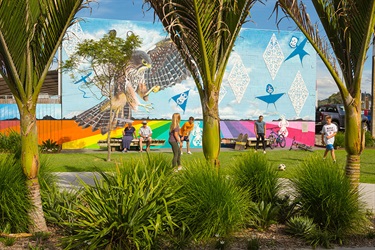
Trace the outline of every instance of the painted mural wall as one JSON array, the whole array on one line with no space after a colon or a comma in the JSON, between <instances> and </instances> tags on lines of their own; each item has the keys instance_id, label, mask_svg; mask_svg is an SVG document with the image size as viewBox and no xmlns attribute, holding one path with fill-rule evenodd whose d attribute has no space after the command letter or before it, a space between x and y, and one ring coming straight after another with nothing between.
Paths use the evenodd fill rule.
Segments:
<instances>
[{"instance_id":1,"label":"painted mural wall","mask_svg":"<svg viewBox=\"0 0 375 250\"><path fill-rule=\"evenodd\" d=\"M246 29L242 29L228 64L220 92L219 105L222 138L232 138L237 137L239 133L248 133L250 137L254 136L253 125L259 115L263 115L268 127L286 134L288 145L294 136L301 141L310 145L314 144L316 89L316 53L301 32ZM49 138L40 137L42 141L50 138L63 143L63 148L97 148L97 141L106 138L98 130L94 131L90 128L81 128L73 120L81 114L106 99L98 88L88 88L85 84L93 73L85 75L76 75L73 80L70 76L72 72L62 74L62 105L51 104L49 109L38 105L39 109L38 118L51 117L59 120L53 121L60 126L55 136L45 133ZM202 112L198 92L191 76L185 79L164 87L159 91L155 93L151 91L146 102L138 96L140 105L137 110L130 110L130 118L135 120L134 126L138 129L142 120L147 119L153 131L153 138L167 139L170 120L173 113L179 112L183 120L187 120L191 116L196 117L195 126L191 140L192 147L201 147L202 129ZM142 43L141 50L149 54L160 46L160 42L168 37L160 23L141 22L118 20L88 19L73 26L68 33L69 39L63 43L63 58L67 58L74 53L74 46L85 39L99 39L110 30L116 29L118 37L125 38L129 31L133 32L141 37ZM11 119L18 116L13 112L9 115L5 115L5 110L15 109L0 103L0 120ZM113 132L113 136L121 137L122 127ZM0 132L13 126L5 125L0 121ZM155 61L153 67L157 67L155 57ZM168 143L164 147L170 147Z\"/></svg>"}]
</instances>

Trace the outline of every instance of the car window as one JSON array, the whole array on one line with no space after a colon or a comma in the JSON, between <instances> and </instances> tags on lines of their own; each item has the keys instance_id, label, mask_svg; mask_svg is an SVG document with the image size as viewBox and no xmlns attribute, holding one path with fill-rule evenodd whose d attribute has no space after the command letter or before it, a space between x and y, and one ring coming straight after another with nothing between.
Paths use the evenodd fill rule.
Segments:
<instances>
[{"instance_id":1,"label":"car window","mask_svg":"<svg viewBox=\"0 0 375 250\"><path fill-rule=\"evenodd\" d=\"M341 111L345 111L345 109L343 105L340 105L339 107Z\"/></svg>"}]
</instances>

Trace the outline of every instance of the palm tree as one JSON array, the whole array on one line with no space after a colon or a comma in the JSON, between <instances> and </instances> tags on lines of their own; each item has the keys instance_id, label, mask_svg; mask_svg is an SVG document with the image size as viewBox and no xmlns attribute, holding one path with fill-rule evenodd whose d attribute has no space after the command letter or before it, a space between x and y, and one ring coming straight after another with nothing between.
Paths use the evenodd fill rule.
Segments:
<instances>
[{"instance_id":1,"label":"palm tree","mask_svg":"<svg viewBox=\"0 0 375 250\"><path fill-rule=\"evenodd\" d=\"M220 150L220 122L218 106L219 92L227 63L237 37L243 24L256 0L240 0L236 1L220 0L145 0L144 2L148 4L152 7L164 26L180 52L195 81L199 94L202 106L203 118L203 150L206 160L214 165L219 166L218 157Z\"/></svg>"},{"instance_id":2,"label":"palm tree","mask_svg":"<svg viewBox=\"0 0 375 250\"><path fill-rule=\"evenodd\" d=\"M298 4L296 0L278 0L275 7L276 13L279 5L288 17L292 18L298 27L304 34L315 49L335 81L341 95L346 112L345 124L345 149L347 153L346 172L354 186L358 186L360 174L360 155L364 148L364 131L361 122L361 83L363 70L367 52L374 32L375 18L375 0L311 0L314 6L328 39L323 38L319 35L317 26L311 23L309 16L303 3Z\"/></svg>"},{"instance_id":3,"label":"palm tree","mask_svg":"<svg viewBox=\"0 0 375 250\"><path fill-rule=\"evenodd\" d=\"M35 208L30 212L31 220L34 224L30 227L30 231L48 231L41 206L40 190L37 176L40 163L39 159L38 144L38 136L36 122L36 107L38 96L45 78L58 48L68 27L71 25L76 13L84 6L84 0L26 0L22 1L0 1L0 73L11 90L20 113L21 151L21 165L27 178L27 183L30 193L30 198ZM92 0L85 0L86 5Z\"/></svg>"}]
</instances>

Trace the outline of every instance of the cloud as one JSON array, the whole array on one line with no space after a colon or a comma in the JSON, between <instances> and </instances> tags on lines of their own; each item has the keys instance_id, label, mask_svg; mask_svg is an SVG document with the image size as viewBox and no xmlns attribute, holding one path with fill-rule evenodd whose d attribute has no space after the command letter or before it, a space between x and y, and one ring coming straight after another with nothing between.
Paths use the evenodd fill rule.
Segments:
<instances>
[{"instance_id":1,"label":"cloud","mask_svg":"<svg viewBox=\"0 0 375 250\"><path fill-rule=\"evenodd\" d=\"M224 106L226 107L220 108L219 113L221 119L238 119L238 116L236 114L236 110L229 106Z\"/></svg>"}]
</instances>

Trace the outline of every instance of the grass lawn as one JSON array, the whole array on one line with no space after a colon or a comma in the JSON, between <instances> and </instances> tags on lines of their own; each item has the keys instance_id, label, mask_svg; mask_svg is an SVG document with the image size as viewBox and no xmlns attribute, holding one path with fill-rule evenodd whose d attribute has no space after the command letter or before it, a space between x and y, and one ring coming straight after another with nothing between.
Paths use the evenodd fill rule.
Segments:
<instances>
[{"instance_id":1,"label":"grass lawn","mask_svg":"<svg viewBox=\"0 0 375 250\"><path fill-rule=\"evenodd\" d=\"M124 154L117 152L111 154L111 162L106 161L107 155L106 151L89 153L69 153L47 154L42 155L43 158L47 158L49 166L56 172L79 172L106 171L112 171L116 164L125 164L130 161L148 157L146 153L140 154L135 152ZM324 149L318 150L312 153L300 150L277 149L279 150L268 150L266 156L276 169L281 162L287 166L286 171L280 171L280 177L289 178L293 172L300 164L303 160L308 158L313 155L323 156ZM360 182L367 183L375 183L375 148L365 149L361 156L361 175ZM220 154L219 159L222 167L226 168L231 166L235 160L241 158L242 155L251 151L249 150L241 151L223 150ZM192 155L182 154L182 165L187 165L197 160L204 160L203 152L194 152ZM336 150L337 166L344 168L346 159L346 153L344 149ZM158 151L157 153L164 154L172 159L172 152L162 152ZM330 155L326 160L331 160Z\"/></svg>"}]
</instances>

